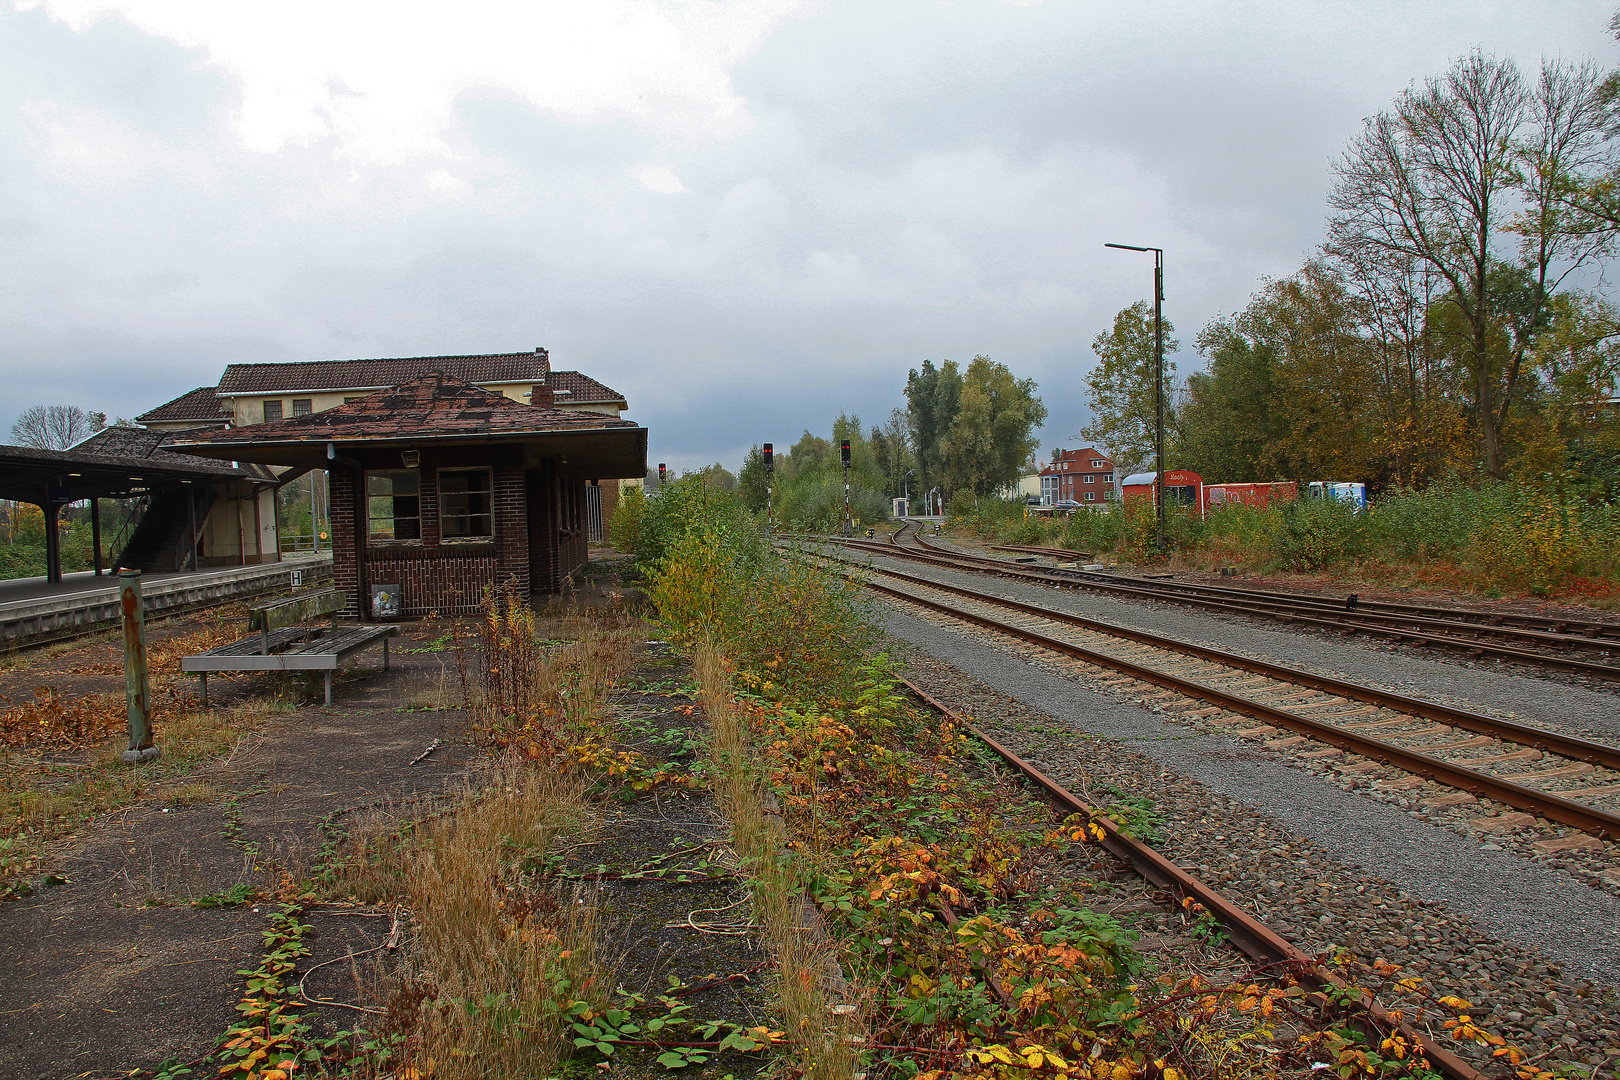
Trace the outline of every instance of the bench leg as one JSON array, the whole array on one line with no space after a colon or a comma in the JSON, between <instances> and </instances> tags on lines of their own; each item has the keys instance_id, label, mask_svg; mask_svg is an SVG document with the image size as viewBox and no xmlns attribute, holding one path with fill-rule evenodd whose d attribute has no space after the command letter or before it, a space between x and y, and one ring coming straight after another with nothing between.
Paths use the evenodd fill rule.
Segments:
<instances>
[{"instance_id":1,"label":"bench leg","mask_svg":"<svg viewBox=\"0 0 1620 1080\"><path fill-rule=\"evenodd\" d=\"M390 671L389 658L389 641L385 637L382 642L384 654L384 668L385 672Z\"/></svg>"},{"instance_id":2,"label":"bench leg","mask_svg":"<svg viewBox=\"0 0 1620 1080\"><path fill-rule=\"evenodd\" d=\"M206 708L208 707L207 683L208 675L206 671L199 672L200 680L200 687L201 707Z\"/></svg>"},{"instance_id":3,"label":"bench leg","mask_svg":"<svg viewBox=\"0 0 1620 1080\"><path fill-rule=\"evenodd\" d=\"M332 698L333 672L329 670L324 673L325 699L325 705L331 706Z\"/></svg>"}]
</instances>

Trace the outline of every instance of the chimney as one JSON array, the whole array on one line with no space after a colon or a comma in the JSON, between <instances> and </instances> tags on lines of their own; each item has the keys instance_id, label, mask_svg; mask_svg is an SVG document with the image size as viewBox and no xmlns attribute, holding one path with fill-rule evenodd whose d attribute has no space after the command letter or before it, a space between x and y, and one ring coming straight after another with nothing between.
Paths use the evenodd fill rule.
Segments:
<instances>
[{"instance_id":1,"label":"chimney","mask_svg":"<svg viewBox=\"0 0 1620 1080\"><path fill-rule=\"evenodd\" d=\"M542 347L536 347L535 351L535 355L545 375L549 376L551 370L549 362L549 355L546 349Z\"/></svg>"},{"instance_id":2,"label":"chimney","mask_svg":"<svg viewBox=\"0 0 1620 1080\"><path fill-rule=\"evenodd\" d=\"M553 390L544 383L534 383L529 396L531 405L548 408L553 408L555 404L555 396Z\"/></svg>"}]
</instances>

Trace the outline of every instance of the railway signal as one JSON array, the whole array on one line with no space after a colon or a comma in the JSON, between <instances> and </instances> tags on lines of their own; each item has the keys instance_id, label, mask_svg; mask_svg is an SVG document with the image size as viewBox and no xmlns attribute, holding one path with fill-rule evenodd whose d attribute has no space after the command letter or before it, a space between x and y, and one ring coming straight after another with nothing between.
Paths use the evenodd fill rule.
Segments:
<instances>
[{"instance_id":1,"label":"railway signal","mask_svg":"<svg viewBox=\"0 0 1620 1080\"><path fill-rule=\"evenodd\" d=\"M773 525L771 499L772 501L772 481L774 469L773 443L767 442L763 444L762 452L765 477L766 492L767 532L772 531Z\"/></svg>"},{"instance_id":2,"label":"railway signal","mask_svg":"<svg viewBox=\"0 0 1620 1080\"><path fill-rule=\"evenodd\" d=\"M849 473L851 461L851 453L850 442L847 438L840 441L840 450L844 473L844 517L842 535L848 537L852 535L852 522L850 504L850 496Z\"/></svg>"}]
</instances>

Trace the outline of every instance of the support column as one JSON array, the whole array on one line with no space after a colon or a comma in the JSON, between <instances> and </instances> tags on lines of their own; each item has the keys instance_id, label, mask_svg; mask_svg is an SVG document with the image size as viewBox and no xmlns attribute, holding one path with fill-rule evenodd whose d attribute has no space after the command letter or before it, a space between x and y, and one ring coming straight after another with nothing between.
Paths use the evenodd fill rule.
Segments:
<instances>
[{"instance_id":1,"label":"support column","mask_svg":"<svg viewBox=\"0 0 1620 1080\"><path fill-rule=\"evenodd\" d=\"M188 506L188 536L189 540L188 557L175 569L180 570L187 569L185 563L190 563L189 568L193 571L197 570L196 559L196 551L198 544L195 499L195 492L186 487Z\"/></svg>"},{"instance_id":2,"label":"support column","mask_svg":"<svg viewBox=\"0 0 1620 1080\"><path fill-rule=\"evenodd\" d=\"M62 582L59 524L60 507L47 496L46 503L41 508L44 521L47 571L46 575L48 583L56 584Z\"/></svg>"},{"instance_id":3,"label":"support column","mask_svg":"<svg viewBox=\"0 0 1620 1080\"><path fill-rule=\"evenodd\" d=\"M90 498L90 504L93 546L94 575L99 578L103 573L103 559L98 498Z\"/></svg>"}]
</instances>

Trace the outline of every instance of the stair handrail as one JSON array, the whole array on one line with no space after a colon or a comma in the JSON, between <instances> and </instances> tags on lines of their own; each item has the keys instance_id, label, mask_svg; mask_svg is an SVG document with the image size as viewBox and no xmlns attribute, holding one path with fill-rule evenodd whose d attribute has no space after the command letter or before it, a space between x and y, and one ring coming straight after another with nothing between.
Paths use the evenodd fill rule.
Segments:
<instances>
[{"instance_id":1,"label":"stair handrail","mask_svg":"<svg viewBox=\"0 0 1620 1080\"><path fill-rule=\"evenodd\" d=\"M115 572L119 569L125 548L144 517L152 502L151 491L147 491L126 501L132 504L131 512L109 540L106 550L109 556L109 567Z\"/></svg>"}]
</instances>

